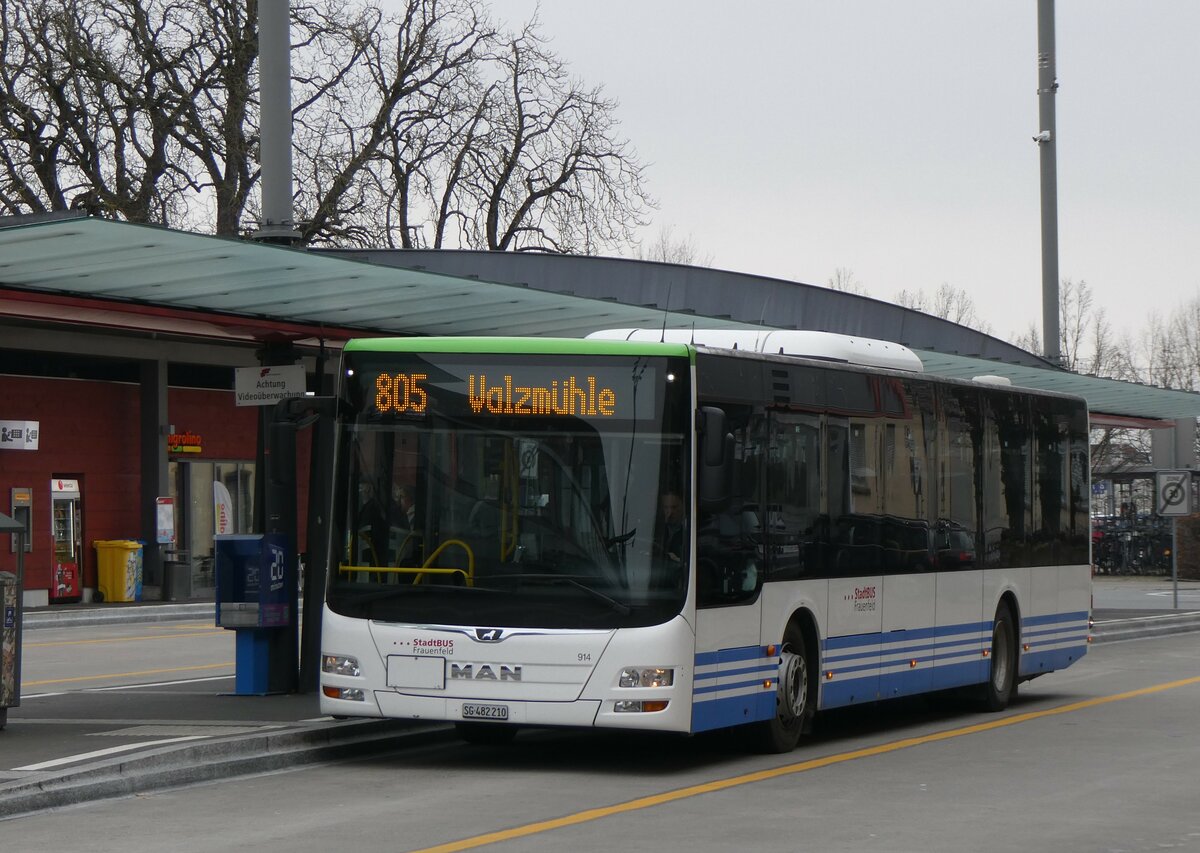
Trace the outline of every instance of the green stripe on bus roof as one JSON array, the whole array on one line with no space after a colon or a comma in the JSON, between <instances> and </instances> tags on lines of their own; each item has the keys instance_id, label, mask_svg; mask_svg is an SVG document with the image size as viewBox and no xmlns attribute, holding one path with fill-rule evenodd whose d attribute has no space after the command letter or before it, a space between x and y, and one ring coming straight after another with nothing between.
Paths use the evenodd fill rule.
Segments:
<instances>
[{"instance_id":1,"label":"green stripe on bus roof","mask_svg":"<svg viewBox=\"0 0 1200 853\"><path fill-rule=\"evenodd\" d=\"M694 349L686 344L653 342L558 338L474 337L455 337L367 338L349 340L343 349L348 352L462 353L523 354L658 356L674 356L691 357Z\"/></svg>"}]
</instances>

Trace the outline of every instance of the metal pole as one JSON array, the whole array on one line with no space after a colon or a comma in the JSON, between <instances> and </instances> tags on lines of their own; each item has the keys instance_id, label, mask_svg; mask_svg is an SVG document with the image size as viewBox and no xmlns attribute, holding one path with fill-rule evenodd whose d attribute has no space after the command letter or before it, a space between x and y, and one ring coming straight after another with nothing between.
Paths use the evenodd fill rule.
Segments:
<instances>
[{"instance_id":1,"label":"metal pole","mask_svg":"<svg viewBox=\"0 0 1200 853\"><path fill-rule=\"evenodd\" d=\"M1057 239L1057 205L1055 95L1057 90L1054 27L1055 19L1054 0L1038 0L1038 75L1039 133L1034 138L1039 147L1041 182L1041 210L1044 356L1058 365L1061 361L1058 252Z\"/></svg>"},{"instance_id":2,"label":"metal pole","mask_svg":"<svg viewBox=\"0 0 1200 853\"><path fill-rule=\"evenodd\" d=\"M23 530L18 534L17 541L18 545L16 562L17 576L15 626L16 648L16 657L14 669L15 683L14 706L20 706L22 670L23 644L23 612L24 578L25 570L24 563L25 543L29 535L28 531Z\"/></svg>"},{"instance_id":3,"label":"metal pole","mask_svg":"<svg viewBox=\"0 0 1200 853\"><path fill-rule=\"evenodd\" d=\"M258 0L260 95L260 147L262 222L254 237L260 241L292 244L298 241L299 235L294 228L292 155L291 147L292 125L290 91L290 17L289 0Z\"/></svg>"},{"instance_id":4,"label":"metal pole","mask_svg":"<svg viewBox=\"0 0 1200 853\"><path fill-rule=\"evenodd\" d=\"M1173 609L1178 609L1179 605L1178 600L1178 547L1177 532L1178 518L1172 517L1172 547L1171 551L1172 559L1171 563L1172 569L1173 595Z\"/></svg>"}]
</instances>

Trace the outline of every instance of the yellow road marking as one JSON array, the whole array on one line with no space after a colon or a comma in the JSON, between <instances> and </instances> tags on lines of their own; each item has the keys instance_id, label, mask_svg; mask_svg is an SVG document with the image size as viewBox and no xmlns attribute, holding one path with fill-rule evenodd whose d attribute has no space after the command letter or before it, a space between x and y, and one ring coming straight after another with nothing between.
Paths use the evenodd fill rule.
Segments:
<instances>
[{"instance_id":1,"label":"yellow road marking","mask_svg":"<svg viewBox=\"0 0 1200 853\"><path fill-rule=\"evenodd\" d=\"M121 678L172 673L234 667L233 661L227 662L179 667L155 669L130 672L102 674L55 679L32 681L22 681L22 689L29 687L82 682L116 678Z\"/></svg>"},{"instance_id":2,"label":"yellow road marking","mask_svg":"<svg viewBox=\"0 0 1200 853\"><path fill-rule=\"evenodd\" d=\"M573 814L412 851L410 853L454 853L524 837L617 815L653 807L704 794L717 792L740 786L774 779L859 759L881 755L921 745L988 731L1051 716L1058 715L1200 683L1199 676L1117 694L1086 700L1041 711L1022 713L956 729L896 741L876 746L833 755L691 786L604 807L590 809Z\"/></svg>"},{"instance_id":3,"label":"yellow road marking","mask_svg":"<svg viewBox=\"0 0 1200 853\"><path fill-rule=\"evenodd\" d=\"M34 643L23 643L23 648L43 648L63 646L84 645L128 642L205 636L228 633L223 629L208 629L210 630L183 632L171 632L155 635L127 637L100 638Z\"/></svg>"}]
</instances>

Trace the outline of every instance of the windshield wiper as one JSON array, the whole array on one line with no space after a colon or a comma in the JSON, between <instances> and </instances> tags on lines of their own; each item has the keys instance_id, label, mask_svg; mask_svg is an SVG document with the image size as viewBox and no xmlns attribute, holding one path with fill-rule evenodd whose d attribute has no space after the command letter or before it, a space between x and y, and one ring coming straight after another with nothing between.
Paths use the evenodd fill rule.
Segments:
<instances>
[{"instance_id":1,"label":"windshield wiper","mask_svg":"<svg viewBox=\"0 0 1200 853\"><path fill-rule=\"evenodd\" d=\"M629 606L592 587L580 582L576 576L559 574L529 573L518 573L516 574L505 574L497 578L525 580L545 581L570 585L609 605L616 612L622 615L629 615L633 611Z\"/></svg>"},{"instance_id":2,"label":"windshield wiper","mask_svg":"<svg viewBox=\"0 0 1200 853\"><path fill-rule=\"evenodd\" d=\"M613 545L624 544L634 537L637 533L637 529L635 528L622 534L607 538L604 540L607 547L611 548Z\"/></svg>"}]
</instances>

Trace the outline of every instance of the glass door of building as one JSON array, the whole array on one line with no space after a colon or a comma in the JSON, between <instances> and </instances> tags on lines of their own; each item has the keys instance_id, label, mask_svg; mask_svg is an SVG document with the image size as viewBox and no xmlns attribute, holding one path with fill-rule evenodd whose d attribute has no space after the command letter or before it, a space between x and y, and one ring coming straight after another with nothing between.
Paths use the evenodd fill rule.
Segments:
<instances>
[{"instance_id":1,"label":"glass door of building","mask_svg":"<svg viewBox=\"0 0 1200 853\"><path fill-rule=\"evenodd\" d=\"M171 461L170 466L171 495L176 499L176 540L181 546L176 558L190 563L192 597L211 598L215 581L213 569L214 534L250 533L255 528L253 515L255 463L242 461Z\"/></svg>"}]
</instances>

